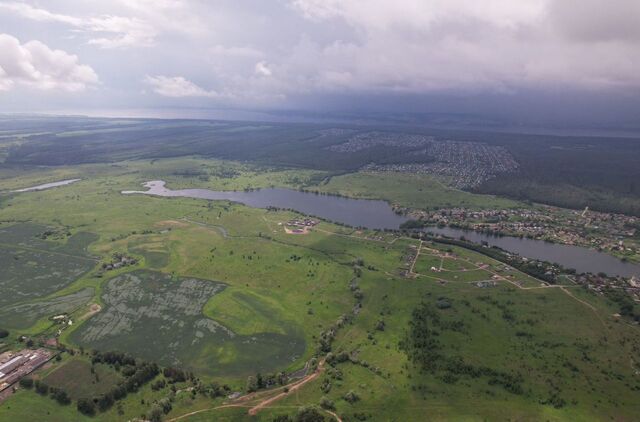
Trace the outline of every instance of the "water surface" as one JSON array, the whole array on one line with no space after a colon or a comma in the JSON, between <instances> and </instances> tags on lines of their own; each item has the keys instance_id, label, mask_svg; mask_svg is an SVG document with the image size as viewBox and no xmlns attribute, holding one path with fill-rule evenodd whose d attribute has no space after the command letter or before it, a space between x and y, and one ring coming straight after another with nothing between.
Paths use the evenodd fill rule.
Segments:
<instances>
[{"instance_id":1,"label":"water surface","mask_svg":"<svg viewBox=\"0 0 640 422\"><path fill-rule=\"evenodd\" d=\"M164 181L151 181L144 184L146 191L124 191L123 194L145 194L166 197L184 197L214 200L226 200L243 203L248 206L259 208L274 207L292 209L305 214L317 216L332 221L356 227L366 227L372 229L397 229L407 218L395 213L387 201L356 199L324 195L279 188L272 188L249 191L214 191L206 189L185 189L173 190L166 188ZM584 247L556 244L538 240L505 236L501 237L491 236L476 232L453 228L434 228L425 230L455 238L463 236L469 240L479 243L485 241L492 246L496 246L525 257L557 263L567 268L572 268L580 272L605 273L609 275L640 276L640 265L624 262L613 256Z\"/></svg>"},{"instance_id":2,"label":"water surface","mask_svg":"<svg viewBox=\"0 0 640 422\"><path fill-rule=\"evenodd\" d=\"M499 237L471 231L447 227L443 228L429 227L425 231L456 238L463 236L468 240L478 243L485 242L492 246L496 246L508 251L530 258L547 261L560 264L566 268L572 268L580 272L587 272L596 273L603 272L609 275L618 275L627 277L640 276L640 265L623 261L606 253L584 247L565 245L530 239L508 236Z\"/></svg>"},{"instance_id":3,"label":"water surface","mask_svg":"<svg viewBox=\"0 0 640 422\"><path fill-rule=\"evenodd\" d=\"M332 221L356 227L365 227L373 229L398 229L400 225L408 219L404 216L396 214L387 202L379 200L356 199L310 193L280 188L268 188L250 191L214 191L206 189L185 189L173 190L166 188L164 181L151 181L144 184L148 191L123 191L122 194L129 194L140 193L165 197L184 197L214 200L227 200L241 203L254 208L263 208L274 207L288 209L293 209L304 214L316 216Z\"/></svg>"},{"instance_id":4,"label":"water surface","mask_svg":"<svg viewBox=\"0 0 640 422\"><path fill-rule=\"evenodd\" d=\"M11 191L17 193L21 192L36 191L44 190L55 187L67 185L74 183L82 179L68 179L60 181L48 183L35 186Z\"/></svg>"}]
</instances>

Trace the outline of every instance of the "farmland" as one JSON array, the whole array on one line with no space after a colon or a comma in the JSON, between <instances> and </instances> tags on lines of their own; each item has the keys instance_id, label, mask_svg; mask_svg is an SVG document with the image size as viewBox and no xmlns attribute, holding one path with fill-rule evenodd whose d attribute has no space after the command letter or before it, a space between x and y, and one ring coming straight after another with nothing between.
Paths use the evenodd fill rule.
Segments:
<instances>
[{"instance_id":1,"label":"farmland","mask_svg":"<svg viewBox=\"0 0 640 422\"><path fill-rule=\"evenodd\" d=\"M0 311L0 326L8 328L25 329L30 327L40 319L44 317L49 317L61 314L71 313L79 308L83 308L94 296L94 288L87 287L76 292L60 296L55 296L51 298L15 305L7 306Z\"/></svg>"},{"instance_id":2,"label":"farmland","mask_svg":"<svg viewBox=\"0 0 640 422\"><path fill-rule=\"evenodd\" d=\"M85 248L96 236L79 234L71 237L64 242L45 241L40 239L47 231L47 227L33 224L17 224L0 228L0 260L3 270L0 276L0 285L6 294L0 295L0 306L6 306L30 299L46 296L66 286L95 265L95 260L86 255ZM25 283L26 278L29 282Z\"/></svg>"},{"instance_id":3,"label":"farmland","mask_svg":"<svg viewBox=\"0 0 640 422\"><path fill-rule=\"evenodd\" d=\"M212 319L206 318L202 313L203 306L215 295L224 289L224 284L192 278L173 279L170 275L145 271L124 274L108 281L102 291L102 301L106 308L73 333L71 340L88 348L102 350L125 350L138 357L168 366L182 367L203 374L222 374L247 372L272 370L295 360L304 350L304 341L291 332L285 334L265 332L252 332L250 337L239 335ZM255 358L260 350L260 359Z\"/></svg>"}]
</instances>

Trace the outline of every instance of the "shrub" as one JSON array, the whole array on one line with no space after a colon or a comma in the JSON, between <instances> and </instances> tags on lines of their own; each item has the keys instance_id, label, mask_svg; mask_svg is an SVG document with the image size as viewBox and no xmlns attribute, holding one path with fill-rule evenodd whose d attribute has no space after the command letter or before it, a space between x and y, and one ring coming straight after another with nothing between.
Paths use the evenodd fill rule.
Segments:
<instances>
[{"instance_id":1,"label":"shrub","mask_svg":"<svg viewBox=\"0 0 640 422\"><path fill-rule=\"evenodd\" d=\"M19 385L24 388L30 389L33 388L34 382L33 378L25 377L20 380Z\"/></svg>"},{"instance_id":2,"label":"shrub","mask_svg":"<svg viewBox=\"0 0 640 422\"><path fill-rule=\"evenodd\" d=\"M352 404L360 400L360 397L352 390L349 391L349 392L345 394L344 399L348 402Z\"/></svg>"},{"instance_id":3,"label":"shrub","mask_svg":"<svg viewBox=\"0 0 640 422\"><path fill-rule=\"evenodd\" d=\"M320 399L320 406L325 409L334 410L335 408L334 402L324 396Z\"/></svg>"},{"instance_id":4,"label":"shrub","mask_svg":"<svg viewBox=\"0 0 640 422\"><path fill-rule=\"evenodd\" d=\"M80 398L77 403L77 410L81 413L89 416L93 416L95 413L95 405L93 401L93 400L86 398Z\"/></svg>"},{"instance_id":5,"label":"shrub","mask_svg":"<svg viewBox=\"0 0 640 422\"><path fill-rule=\"evenodd\" d=\"M35 381L35 389L38 394L45 395L49 392L49 388L48 385L43 382L39 381Z\"/></svg>"}]
</instances>

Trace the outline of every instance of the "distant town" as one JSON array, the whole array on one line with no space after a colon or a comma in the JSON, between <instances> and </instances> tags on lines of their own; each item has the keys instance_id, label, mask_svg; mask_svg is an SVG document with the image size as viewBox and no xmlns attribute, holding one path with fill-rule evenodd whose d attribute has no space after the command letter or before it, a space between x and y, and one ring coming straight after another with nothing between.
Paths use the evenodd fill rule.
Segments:
<instances>
[{"instance_id":1,"label":"distant town","mask_svg":"<svg viewBox=\"0 0 640 422\"><path fill-rule=\"evenodd\" d=\"M421 174L430 174L438 176L445 180L447 184L456 189L468 189L476 187L499 174L515 172L519 167L518 163L508 151L503 146L494 146L479 142L469 142L437 139L431 136L396 133L367 132L354 135L347 142L327 147L332 152L352 153L376 147L387 147L408 149L407 158L404 163L385 164L371 163L363 167L363 171L384 171Z\"/></svg>"}]
</instances>

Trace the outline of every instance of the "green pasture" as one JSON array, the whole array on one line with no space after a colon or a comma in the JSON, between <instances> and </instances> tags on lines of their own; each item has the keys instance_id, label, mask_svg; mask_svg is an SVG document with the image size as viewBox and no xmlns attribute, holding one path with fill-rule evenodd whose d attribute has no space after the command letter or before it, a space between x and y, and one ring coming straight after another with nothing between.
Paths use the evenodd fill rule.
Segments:
<instances>
[{"instance_id":1,"label":"green pasture","mask_svg":"<svg viewBox=\"0 0 640 422\"><path fill-rule=\"evenodd\" d=\"M76 400L80 398L89 398L97 396L110 390L122 379L121 375L107 365L101 364L93 364L85 358L74 358L66 361L51 371L42 379L48 386L64 389L69 395L71 399Z\"/></svg>"}]
</instances>

